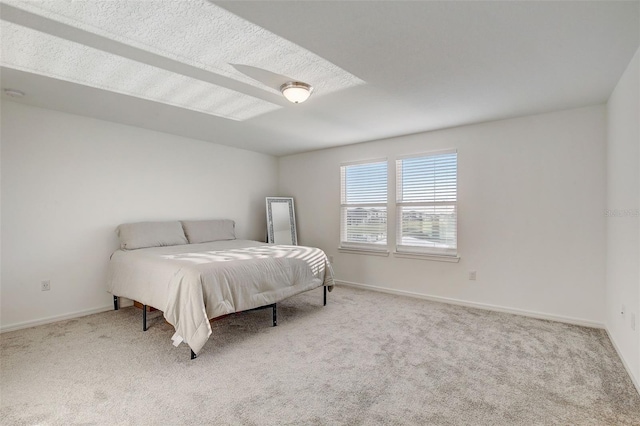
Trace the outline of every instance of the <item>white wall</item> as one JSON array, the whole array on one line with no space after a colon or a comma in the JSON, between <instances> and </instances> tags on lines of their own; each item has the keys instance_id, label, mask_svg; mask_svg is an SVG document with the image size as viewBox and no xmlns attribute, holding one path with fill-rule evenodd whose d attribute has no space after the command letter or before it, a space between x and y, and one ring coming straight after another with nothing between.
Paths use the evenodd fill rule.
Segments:
<instances>
[{"instance_id":1,"label":"white wall","mask_svg":"<svg viewBox=\"0 0 640 426\"><path fill-rule=\"evenodd\" d=\"M277 159L270 156L94 119L3 101L1 137L1 231L2 235L1 308L0 324L4 330L50 318L103 309L112 305L112 300L105 290L105 271L109 256L119 246L114 228L122 222L207 218L232 218L239 238L264 239L265 227L264 196L277 195ZM40 281L51 279L51 292L41 292Z\"/></svg>"},{"instance_id":2,"label":"white wall","mask_svg":"<svg viewBox=\"0 0 640 426\"><path fill-rule=\"evenodd\" d=\"M640 381L640 219L636 213L640 207L640 65L640 49L636 54L618 83L607 104L608 122L607 159L607 209L614 214L606 218L607 242L606 267L607 278L606 297L606 324L610 336L635 380L637 387ZM631 328L632 313L636 318L636 331ZM624 303L626 307L626 314L621 316L621 307Z\"/></svg>"},{"instance_id":3,"label":"white wall","mask_svg":"<svg viewBox=\"0 0 640 426\"><path fill-rule=\"evenodd\" d=\"M335 257L334 267L339 280L426 295L531 312L584 324L604 325L605 237L605 149L606 127L604 105L461 127L330 149L280 158L280 194L295 196L300 244L319 246ZM339 165L344 162L385 157L392 163L397 156L449 148L458 148L459 242L460 263L454 263L352 254L339 252ZM394 176L390 174L390 199L395 199ZM477 270L477 281L468 281L468 273ZM392 202L389 207L390 217L395 209Z\"/></svg>"}]
</instances>

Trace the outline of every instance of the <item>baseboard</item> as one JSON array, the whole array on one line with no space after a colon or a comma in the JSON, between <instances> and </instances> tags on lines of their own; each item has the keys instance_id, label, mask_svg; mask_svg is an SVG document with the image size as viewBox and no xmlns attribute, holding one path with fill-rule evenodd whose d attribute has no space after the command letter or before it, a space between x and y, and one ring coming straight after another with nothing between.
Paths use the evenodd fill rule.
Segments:
<instances>
[{"instance_id":1,"label":"baseboard","mask_svg":"<svg viewBox=\"0 0 640 426\"><path fill-rule=\"evenodd\" d=\"M624 357L623 357L618 345L609 330L605 326L605 330L610 340L625 368L635 387L640 396L640 383L633 374L629 366Z\"/></svg>"},{"instance_id":2,"label":"baseboard","mask_svg":"<svg viewBox=\"0 0 640 426\"><path fill-rule=\"evenodd\" d=\"M45 318L17 323L5 326L4 325L0 326L0 333L3 333L17 330L56 322L60 321L108 311L113 309L113 305L111 304L105 306L69 313Z\"/></svg>"},{"instance_id":3,"label":"baseboard","mask_svg":"<svg viewBox=\"0 0 640 426\"><path fill-rule=\"evenodd\" d=\"M371 290L385 293L412 297L432 301L499 312L512 314L547 320L594 328L605 329L605 324L598 322L584 319L558 315L549 314L533 311L524 310L488 304L438 296L433 296L402 290L393 289L339 280L335 280L336 284Z\"/></svg>"}]
</instances>

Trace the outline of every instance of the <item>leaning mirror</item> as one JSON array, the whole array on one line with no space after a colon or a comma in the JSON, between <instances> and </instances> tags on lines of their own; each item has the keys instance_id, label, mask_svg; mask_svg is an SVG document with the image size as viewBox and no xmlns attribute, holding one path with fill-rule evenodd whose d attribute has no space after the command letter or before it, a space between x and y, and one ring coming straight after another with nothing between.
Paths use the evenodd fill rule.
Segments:
<instances>
[{"instance_id":1,"label":"leaning mirror","mask_svg":"<svg viewBox=\"0 0 640 426\"><path fill-rule=\"evenodd\" d=\"M297 240L294 205L293 198L289 197L266 197L267 226L267 243L290 245L297 245Z\"/></svg>"}]
</instances>

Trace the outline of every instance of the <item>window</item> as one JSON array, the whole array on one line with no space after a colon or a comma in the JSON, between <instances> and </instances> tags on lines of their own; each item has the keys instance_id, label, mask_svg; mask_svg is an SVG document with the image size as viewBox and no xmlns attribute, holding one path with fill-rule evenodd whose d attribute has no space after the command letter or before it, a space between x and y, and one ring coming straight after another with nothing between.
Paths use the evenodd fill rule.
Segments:
<instances>
[{"instance_id":1,"label":"window","mask_svg":"<svg viewBox=\"0 0 640 426\"><path fill-rule=\"evenodd\" d=\"M385 249L387 244L387 161L378 161L341 166L341 247L346 247L370 249Z\"/></svg>"},{"instance_id":2,"label":"window","mask_svg":"<svg viewBox=\"0 0 640 426\"><path fill-rule=\"evenodd\" d=\"M457 154L454 150L435 154L406 157L396 160L397 210L397 251L418 253L457 256Z\"/></svg>"}]
</instances>

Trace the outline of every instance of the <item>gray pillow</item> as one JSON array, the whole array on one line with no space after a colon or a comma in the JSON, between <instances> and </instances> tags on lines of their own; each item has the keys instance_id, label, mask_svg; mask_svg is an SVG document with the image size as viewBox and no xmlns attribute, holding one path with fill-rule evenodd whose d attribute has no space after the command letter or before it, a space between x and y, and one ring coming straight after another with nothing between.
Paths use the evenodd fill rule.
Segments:
<instances>
[{"instance_id":1,"label":"gray pillow","mask_svg":"<svg viewBox=\"0 0 640 426\"><path fill-rule=\"evenodd\" d=\"M127 249L127 250L150 247L167 246L189 244L183 230L181 223L178 221L168 221L166 222L144 222L123 224L119 225L116 231L119 237L122 249Z\"/></svg>"},{"instance_id":2,"label":"gray pillow","mask_svg":"<svg viewBox=\"0 0 640 426\"><path fill-rule=\"evenodd\" d=\"M226 240L232 240L236 239L235 234L235 224L234 220L223 219L219 220L182 221L182 226L190 244Z\"/></svg>"}]
</instances>

